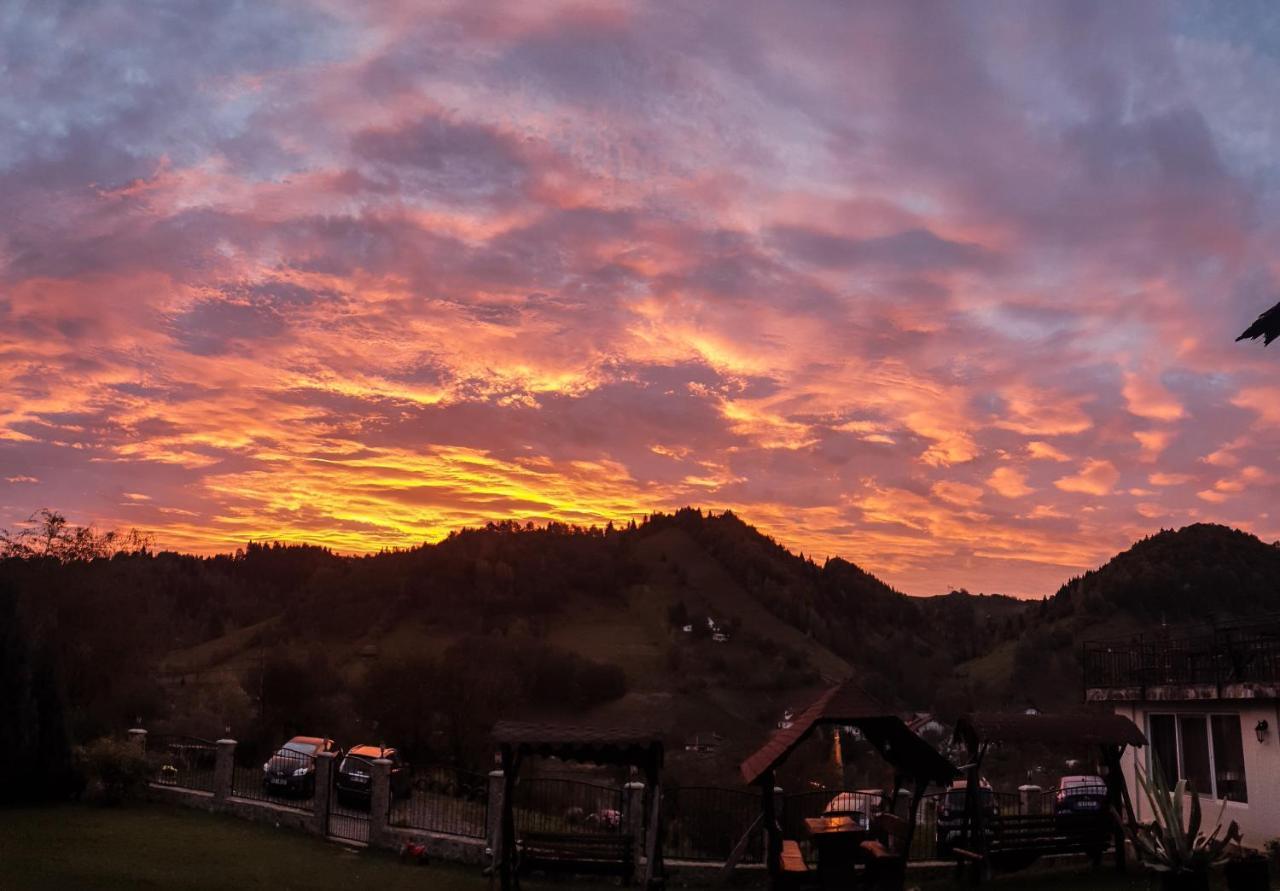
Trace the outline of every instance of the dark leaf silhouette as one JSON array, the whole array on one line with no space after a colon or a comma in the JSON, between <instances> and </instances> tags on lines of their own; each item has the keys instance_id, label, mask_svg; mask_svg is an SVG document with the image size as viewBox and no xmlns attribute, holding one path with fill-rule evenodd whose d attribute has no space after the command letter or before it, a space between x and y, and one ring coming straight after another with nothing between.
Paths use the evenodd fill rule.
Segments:
<instances>
[{"instance_id":1,"label":"dark leaf silhouette","mask_svg":"<svg viewBox=\"0 0 1280 891\"><path fill-rule=\"evenodd\" d=\"M1260 315L1257 320L1236 340L1255 339L1262 337L1265 345L1269 345L1272 341L1280 337L1280 302Z\"/></svg>"}]
</instances>

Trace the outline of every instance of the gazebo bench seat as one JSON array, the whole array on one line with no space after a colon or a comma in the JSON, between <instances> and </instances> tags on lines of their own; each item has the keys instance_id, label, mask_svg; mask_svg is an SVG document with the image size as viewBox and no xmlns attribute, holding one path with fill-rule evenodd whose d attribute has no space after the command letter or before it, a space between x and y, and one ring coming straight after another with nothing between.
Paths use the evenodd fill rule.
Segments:
<instances>
[{"instance_id":1,"label":"gazebo bench seat","mask_svg":"<svg viewBox=\"0 0 1280 891\"><path fill-rule=\"evenodd\" d=\"M520 835L519 865L522 872L537 870L575 874L617 875L629 881L634 874L634 836L627 834L538 833L526 832Z\"/></svg>"}]
</instances>

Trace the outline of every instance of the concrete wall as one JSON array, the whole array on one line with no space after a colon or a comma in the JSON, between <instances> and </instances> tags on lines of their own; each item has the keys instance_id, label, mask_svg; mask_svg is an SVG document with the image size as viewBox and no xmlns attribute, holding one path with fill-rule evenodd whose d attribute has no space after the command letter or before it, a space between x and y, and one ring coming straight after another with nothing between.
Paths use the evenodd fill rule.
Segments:
<instances>
[{"instance_id":1,"label":"concrete wall","mask_svg":"<svg viewBox=\"0 0 1280 891\"><path fill-rule=\"evenodd\" d=\"M1260 849L1270 840L1280 838L1280 701L1251 700L1179 701L1116 702L1114 711L1131 719L1145 734L1149 735L1148 714L1234 714L1240 717L1248 803L1226 802L1222 817L1224 825L1233 820L1239 824L1245 846ZM1145 773L1149 766L1149 747L1127 751L1123 760L1124 772L1137 818L1144 822L1153 820L1151 809L1135 779L1135 765L1141 765ZM1203 794L1200 802L1206 831L1211 831L1222 802ZM1263 742L1258 741L1254 727L1262 720L1268 721L1269 730Z\"/></svg>"}]
</instances>

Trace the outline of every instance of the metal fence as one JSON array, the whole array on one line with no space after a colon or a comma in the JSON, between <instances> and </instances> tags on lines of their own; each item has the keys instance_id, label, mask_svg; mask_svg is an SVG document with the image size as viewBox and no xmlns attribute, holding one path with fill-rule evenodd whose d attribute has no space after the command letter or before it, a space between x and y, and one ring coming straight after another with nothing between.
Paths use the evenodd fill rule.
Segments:
<instances>
[{"instance_id":1,"label":"metal fence","mask_svg":"<svg viewBox=\"0 0 1280 891\"><path fill-rule=\"evenodd\" d=\"M763 831L758 823L762 810L760 793L749 790L714 787L675 787L663 790L662 809L665 823L663 839L663 856L673 859L722 862L726 860L746 833L754 828L741 862L762 862L764 855Z\"/></svg>"},{"instance_id":2,"label":"metal fence","mask_svg":"<svg viewBox=\"0 0 1280 891\"><path fill-rule=\"evenodd\" d=\"M621 833L625 831L624 792L622 788L568 779L550 778L527 778L516 783L513 806L517 831L596 834Z\"/></svg>"},{"instance_id":3,"label":"metal fence","mask_svg":"<svg viewBox=\"0 0 1280 891\"><path fill-rule=\"evenodd\" d=\"M263 765L236 765L233 771L233 795L242 798L269 802L273 804L309 811L313 809L316 778L315 756L283 748L271 755Z\"/></svg>"},{"instance_id":4,"label":"metal fence","mask_svg":"<svg viewBox=\"0 0 1280 891\"><path fill-rule=\"evenodd\" d=\"M1201 684L1218 685L1236 683L1274 683L1280 680L1280 631L1272 629L1253 631L1232 629L1209 634L1165 639L1141 638L1127 641L1089 642L1083 648L1085 688L1111 688Z\"/></svg>"},{"instance_id":5,"label":"metal fence","mask_svg":"<svg viewBox=\"0 0 1280 891\"><path fill-rule=\"evenodd\" d=\"M164 785L208 792L214 792L214 778L217 746L212 741L186 736L155 736L147 741L147 756L155 771L154 782Z\"/></svg>"},{"instance_id":6,"label":"metal fence","mask_svg":"<svg viewBox=\"0 0 1280 891\"><path fill-rule=\"evenodd\" d=\"M486 774L445 766L409 767L411 779L400 791L393 787L388 816L390 825L476 838L485 838L488 818L488 778Z\"/></svg>"}]
</instances>

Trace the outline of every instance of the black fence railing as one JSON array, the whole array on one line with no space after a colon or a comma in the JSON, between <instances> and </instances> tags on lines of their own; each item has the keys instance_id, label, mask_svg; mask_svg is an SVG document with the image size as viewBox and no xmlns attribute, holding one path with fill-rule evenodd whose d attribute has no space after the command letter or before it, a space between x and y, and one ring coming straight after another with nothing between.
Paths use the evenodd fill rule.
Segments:
<instances>
[{"instance_id":1,"label":"black fence railing","mask_svg":"<svg viewBox=\"0 0 1280 891\"><path fill-rule=\"evenodd\" d=\"M1237 629L1196 636L1162 638L1144 637L1126 641L1097 642L1085 643L1083 650L1085 688L1094 689L1188 685L1220 685L1240 683L1280 683L1280 633L1271 630L1251 632Z\"/></svg>"},{"instance_id":2,"label":"black fence railing","mask_svg":"<svg viewBox=\"0 0 1280 891\"><path fill-rule=\"evenodd\" d=\"M663 790L662 811L664 820L663 851L665 857L673 859L722 862L726 860L749 830L751 834L741 862L762 862L764 852L763 833L758 821L761 815L761 799L759 791L716 787L674 787Z\"/></svg>"},{"instance_id":3,"label":"black fence railing","mask_svg":"<svg viewBox=\"0 0 1280 891\"><path fill-rule=\"evenodd\" d=\"M233 772L233 795L242 798L269 802L273 804L304 810L313 810L316 779L316 763L314 755L283 748L270 755L266 761L259 765L235 765Z\"/></svg>"},{"instance_id":4,"label":"black fence railing","mask_svg":"<svg viewBox=\"0 0 1280 891\"><path fill-rule=\"evenodd\" d=\"M624 790L618 787L560 778L526 778L516 783L513 806L517 831L596 834L619 834L625 832Z\"/></svg>"},{"instance_id":5,"label":"black fence railing","mask_svg":"<svg viewBox=\"0 0 1280 891\"><path fill-rule=\"evenodd\" d=\"M217 745L212 741L186 736L164 736L156 735L147 741L147 756L155 771L153 779L158 784L213 793Z\"/></svg>"},{"instance_id":6,"label":"black fence railing","mask_svg":"<svg viewBox=\"0 0 1280 891\"><path fill-rule=\"evenodd\" d=\"M488 816L488 778L486 774L445 766L423 766L403 769L410 772L408 781L399 790L393 786L388 815L389 825L468 837L482 838L486 836Z\"/></svg>"}]
</instances>

